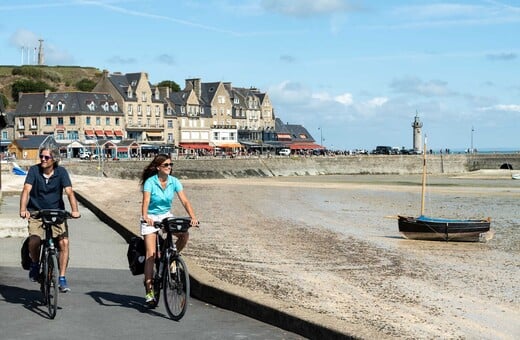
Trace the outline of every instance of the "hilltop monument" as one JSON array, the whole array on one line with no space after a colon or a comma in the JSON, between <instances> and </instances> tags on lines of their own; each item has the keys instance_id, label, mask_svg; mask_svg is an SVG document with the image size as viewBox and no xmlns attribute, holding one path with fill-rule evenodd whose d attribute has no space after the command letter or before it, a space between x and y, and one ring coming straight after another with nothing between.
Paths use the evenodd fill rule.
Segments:
<instances>
[{"instance_id":1,"label":"hilltop monument","mask_svg":"<svg viewBox=\"0 0 520 340\"><path fill-rule=\"evenodd\" d=\"M39 43L38 58L38 65L44 65L44 56L43 43L43 39L39 39Z\"/></svg>"},{"instance_id":2,"label":"hilltop monument","mask_svg":"<svg viewBox=\"0 0 520 340\"><path fill-rule=\"evenodd\" d=\"M413 134L413 150L416 151L421 152L423 151L422 138L422 133L421 129L423 125L424 124L420 121L417 111L414 120L413 124L412 122Z\"/></svg>"}]
</instances>

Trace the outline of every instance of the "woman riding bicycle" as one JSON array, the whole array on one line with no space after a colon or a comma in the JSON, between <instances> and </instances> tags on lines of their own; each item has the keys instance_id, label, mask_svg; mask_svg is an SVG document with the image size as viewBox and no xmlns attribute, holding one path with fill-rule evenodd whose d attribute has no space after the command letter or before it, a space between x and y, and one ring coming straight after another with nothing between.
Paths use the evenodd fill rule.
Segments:
<instances>
[{"instance_id":1,"label":"woman riding bicycle","mask_svg":"<svg viewBox=\"0 0 520 340\"><path fill-rule=\"evenodd\" d=\"M146 250L146 256L144 274L144 280L146 293L145 297L146 303L155 304L155 296L152 282L156 245L157 230L154 226L154 222L160 222L163 218L173 216L171 209L175 192L190 217L192 226L198 226L198 221L192 207L183 190L183 186L177 178L171 175L172 166L173 164L171 158L165 154L158 154L152 161L143 171L140 182L143 194L142 201L141 234L144 238ZM187 232L178 236L176 243L177 249L179 252L186 246L189 236Z\"/></svg>"}]
</instances>

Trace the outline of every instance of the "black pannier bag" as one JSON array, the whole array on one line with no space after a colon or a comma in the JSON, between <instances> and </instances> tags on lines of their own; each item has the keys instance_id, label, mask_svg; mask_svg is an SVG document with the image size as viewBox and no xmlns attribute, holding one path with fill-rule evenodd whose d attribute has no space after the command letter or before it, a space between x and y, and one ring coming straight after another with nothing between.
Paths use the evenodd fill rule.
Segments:
<instances>
[{"instance_id":1,"label":"black pannier bag","mask_svg":"<svg viewBox=\"0 0 520 340\"><path fill-rule=\"evenodd\" d=\"M130 270L133 275L140 275L144 273L144 269L145 257L146 253L144 241L141 237L133 237L129 243L127 255Z\"/></svg>"},{"instance_id":2,"label":"black pannier bag","mask_svg":"<svg viewBox=\"0 0 520 340\"><path fill-rule=\"evenodd\" d=\"M21 248L21 263L22 267L24 270L28 270L30 269L31 259L29 255L29 251L28 247L29 237L27 237L24 241Z\"/></svg>"}]
</instances>

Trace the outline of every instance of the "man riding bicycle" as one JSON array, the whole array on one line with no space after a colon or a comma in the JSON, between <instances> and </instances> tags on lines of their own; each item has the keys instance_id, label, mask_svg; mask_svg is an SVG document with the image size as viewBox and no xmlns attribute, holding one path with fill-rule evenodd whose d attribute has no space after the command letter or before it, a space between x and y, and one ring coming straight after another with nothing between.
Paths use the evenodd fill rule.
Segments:
<instances>
[{"instance_id":1,"label":"man riding bicycle","mask_svg":"<svg viewBox=\"0 0 520 340\"><path fill-rule=\"evenodd\" d=\"M30 258L32 262L30 266L29 277L32 281L38 281L39 265L39 258L41 241L44 237L44 231L40 220L31 217L31 212L46 209L65 209L63 198L63 191L65 191L70 204L72 217L76 218L80 217L77 200L76 200L69 175L65 168L59 166L59 153L57 149L49 146L40 147L39 153L40 163L30 167L24 183L23 189L20 198L20 217L28 220L29 241L28 245ZM66 221L58 226L53 226L52 231L53 237L58 237L60 278L59 279L59 287L61 292L66 292L70 291L66 278L66 269L68 264L69 256L68 225Z\"/></svg>"}]
</instances>

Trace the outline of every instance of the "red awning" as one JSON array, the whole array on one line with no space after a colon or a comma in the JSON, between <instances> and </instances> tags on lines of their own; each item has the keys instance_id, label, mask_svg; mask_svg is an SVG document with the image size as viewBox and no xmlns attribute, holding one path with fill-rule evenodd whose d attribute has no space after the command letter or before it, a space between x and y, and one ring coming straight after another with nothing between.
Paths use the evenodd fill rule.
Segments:
<instances>
[{"instance_id":1,"label":"red awning","mask_svg":"<svg viewBox=\"0 0 520 340\"><path fill-rule=\"evenodd\" d=\"M122 136L123 136L123 132L119 130L115 130L114 132L115 136L119 136L117 137Z\"/></svg>"},{"instance_id":2,"label":"red awning","mask_svg":"<svg viewBox=\"0 0 520 340\"><path fill-rule=\"evenodd\" d=\"M128 147L118 147L117 150L117 152L128 152Z\"/></svg>"},{"instance_id":3,"label":"red awning","mask_svg":"<svg viewBox=\"0 0 520 340\"><path fill-rule=\"evenodd\" d=\"M63 125L56 125L55 130L58 132L64 132L65 129Z\"/></svg>"},{"instance_id":4,"label":"red awning","mask_svg":"<svg viewBox=\"0 0 520 340\"><path fill-rule=\"evenodd\" d=\"M179 146L185 149L198 149L213 150L213 147L211 146L207 143L180 143Z\"/></svg>"},{"instance_id":5,"label":"red awning","mask_svg":"<svg viewBox=\"0 0 520 340\"><path fill-rule=\"evenodd\" d=\"M101 137L105 136L104 135L104 134L103 130L95 130L95 132L96 136Z\"/></svg>"},{"instance_id":6,"label":"red awning","mask_svg":"<svg viewBox=\"0 0 520 340\"><path fill-rule=\"evenodd\" d=\"M88 136L94 136L94 131L92 130L84 130L85 135Z\"/></svg>"},{"instance_id":7,"label":"red awning","mask_svg":"<svg viewBox=\"0 0 520 340\"><path fill-rule=\"evenodd\" d=\"M229 143L225 144L217 145L219 148L223 148L225 149L229 148L231 149L238 148L242 148L243 146L239 143Z\"/></svg>"},{"instance_id":8,"label":"red awning","mask_svg":"<svg viewBox=\"0 0 520 340\"><path fill-rule=\"evenodd\" d=\"M307 150L324 149L324 147L314 143L294 143L290 145L290 149L293 150Z\"/></svg>"},{"instance_id":9,"label":"red awning","mask_svg":"<svg viewBox=\"0 0 520 340\"><path fill-rule=\"evenodd\" d=\"M106 136L114 136L114 133L110 130L105 130L104 132Z\"/></svg>"}]
</instances>

